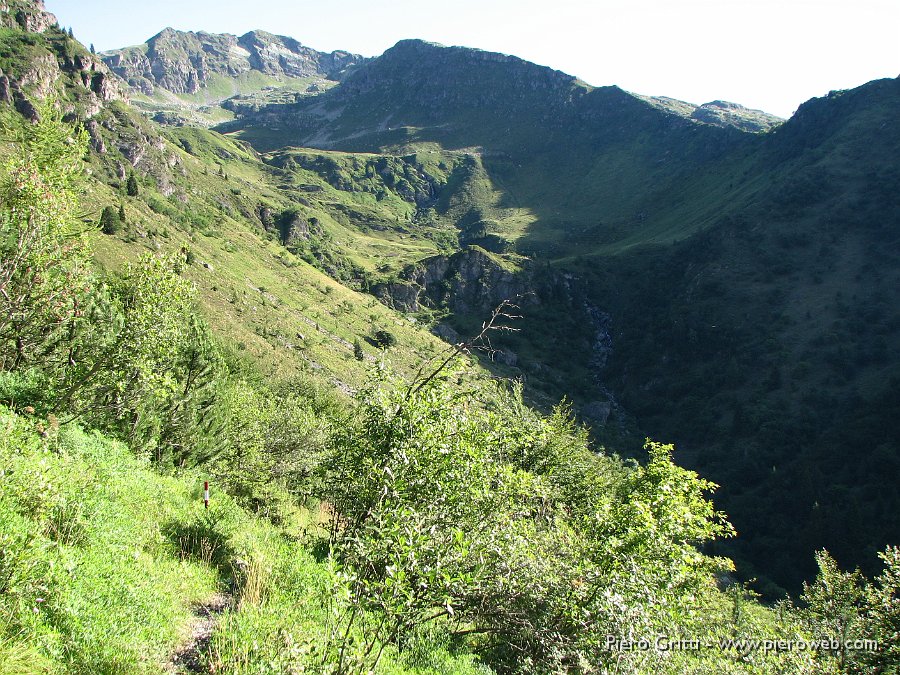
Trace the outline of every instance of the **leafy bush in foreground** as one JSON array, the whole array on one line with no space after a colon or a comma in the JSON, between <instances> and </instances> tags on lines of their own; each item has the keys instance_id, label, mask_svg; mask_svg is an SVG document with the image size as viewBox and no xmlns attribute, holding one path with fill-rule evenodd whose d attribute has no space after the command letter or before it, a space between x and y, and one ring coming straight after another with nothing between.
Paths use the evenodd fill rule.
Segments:
<instances>
[{"instance_id":1,"label":"leafy bush in foreground","mask_svg":"<svg viewBox=\"0 0 900 675\"><path fill-rule=\"evenodd\" d=\"M384 644L400 644L422 627L434 622L458 640L463 639L501 672L548 672L607 662L611 657L604 648L607 635L649 634L687 622L699 596L712 592L714 572L728 563L701 555L695 545L732 531L703 495L712 485L670 462L671 447L650 443L650 464L626 468L616 459L592 453L584 436L561 410L547 419L527 410L517 393L503 392L479 402L477 392L462 393L436 378L422 387L378 386L362 393L358 418L335 436L333 453L326 463L324 495L335 511L330 543L349 588L330 646L336 655L337 672L353 671L351 655L362 664L377 664ZM365 612L382 617L364 643L350 650L346 639Z\"/></svg>"}]
</instances>

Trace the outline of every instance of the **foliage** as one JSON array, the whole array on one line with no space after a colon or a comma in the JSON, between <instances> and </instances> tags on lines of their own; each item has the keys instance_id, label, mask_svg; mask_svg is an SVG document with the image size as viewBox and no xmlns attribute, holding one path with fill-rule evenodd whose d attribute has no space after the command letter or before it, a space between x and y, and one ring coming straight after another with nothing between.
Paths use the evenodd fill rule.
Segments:
<instances>
[{"instance_id":1,"label":"foliage","mask_svg":"<svg viewBox=\"0 0 900 675\"><path fill-rule=\"evenodd\" d=\"M324 496L336 511L330 542L349 588L330 645L341 673L376 664L386 643L403 643L411 633L435 621L456 636L475 636L471 644L500 671L552 672L566 664L604 662L606 634L623 635L677 625L688 617L700 592L711 587L711 572L727 564L701 556L694 545L732 531L702 494L712 486L670 462L670 447L650 443L651 463L628 471L612 459L591 453L562 410L548 420L527 411L516 394L499 392L486 409L471 393L456 391L438 376L418 386L376 386L361 393L359 416L335 436L333 452L324 465ZM357 653L347 643L359 616L372 613L383 617Z\"/></svg>"},{"instance_id":2,"label":"foliage","mask_svg":"<svg viewBox=\"0 0 900 675\"><path fill-rule=\"evenodd\" d=\"M884 566L882 573L875 579L875 583L869 586L866 600L868 609L865 627L865 636L878 642L880 647L877 651L864 654L864 663L872 672L883 673L897 672L900 667L900 548L891 545L879 554Z\"/></svg>"},{"instance_id":3,"label":"foliage","mask_svg":"<svg viewBox=\"0 0 900 675\"><path fill-rule=\"evenodd\" d=\"M325 395L314 400L298 380L267 387L236 378L230 381L222 393L222 404L228 411L227 420L221 432L222 441L226 449L217 459L213 470L223 485L245 506L279 521L289 509L284 500L302 500L310 495L312 478L319 465L331 426L331 420L339 415L338 408Z\"/></svg>"},{"instance_id":4,"label":"foliage","mask_svg":"<svg viewBox=\"0 0 900 675\"><path fill-rule=\"evenodd\" d=\"M812 635L820 640L835 641L839 648L825 653L837 660L837 666L840 672L847 672L856 657L856 653L845 648L846 642L859 638L869 637L863 624L865 593L864 579L858 570L851 572L842 572L832 557L825 550L815 554L819 572L813 584L804 583L803 592L800 599L805 606L800 614Z\"/></svg>"},{"instance_id":5,"label":"foliage","mask_svg":"<svg viewBox=\"0 0 900 675\"><path fill-rule=\"evenodd\" d=\"M118 211L111 206L105 206L101 213L99 225L102 232L108 235L116 234L119 230L121 226L122 220Z\"/></svg>"},{"instance_id":6,"label":"foliage","mask_svg":"<svg viewBox=\"0 0 900 675\"><path fill-rule=\"evenodd\" d=\"M157 460L181 465L190 460L210 459L216 452L210 443L215 443L217 425L222 424L216 408L217 390L225 366L204 322L194 312L192 286L176 272L179 263L177 257L155 257L147 255L137 265L128 265L120 277L111 283L110 296L117 313L113 337L105 351L80 378L81 383L90 381L91 387L81 396L90 402L89 416L126 434L132 441L157 444Z\"/></svg>"},{"instance_id":7,"label":"foliage","mask_svg":"<svg viewBox=\"0 0 900 675\"><path fill-rule=\"evenodd\" d=\"M19 371L40 365L53 381L66 366L84 325L88 291L93 278L89 260L90 253L76 215L76 198L80 173L80 160L86 149L86 135L60 123L58 114L49 104L42 109L39 122L27 126L5 117L3 127L13 133L21 151L5 167L0 193L0 306L0 370Z\"/></svg>"},{"instance_id":8,"label":"foliage","mask_svg":"<svg viewBox=\"0 0 900 675\"><path fill-rule=\"evenodd\" d=\"M387 349L396 345L396 338L390 331L383 329L377 329L373 335L373 341L378 348Z\"/></svg>"}]
</instances>

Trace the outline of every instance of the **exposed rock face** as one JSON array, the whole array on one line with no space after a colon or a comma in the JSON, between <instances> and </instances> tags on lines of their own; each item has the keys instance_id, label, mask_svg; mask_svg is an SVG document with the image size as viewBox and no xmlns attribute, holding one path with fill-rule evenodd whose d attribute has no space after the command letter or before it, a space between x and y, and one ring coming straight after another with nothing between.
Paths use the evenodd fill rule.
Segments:
<instances>
[{"instance_id":1,"label":"exposed rock face","mask_svg":"<svg viewBox=\"0 0 900 675\"><path fill-rule=\"evenodd\" d=\"M289 213L282 218L280 225L280 233L283 245L291 246L303 241L310 239L310 231L309 224L305 217L299 213Z\"/></svg>"},{"instance_id":2,"label":"exposed rock face","mask_svg":"<svg viewBox=\"0 0 900 675\"><path fill-rule=\"evenodd\" d=\"M99 129L99 125L95 120L91 119L85 123L85 128L89 135L89 141L92 148L99 154L106 154L106 145Z\"/></svg>"},{"instance_id":3,"label":"exposed rock face","mask_svg":"<svg viewBox=\"0 0 900 675\"><path fill-rule=\"evenodd\" d=\"M505 300L523 296L527 291L527 275L517 275L503 268L483 251L477 248L471 248L449 256L441 255L426 259L406 272L402 281L375 285L371 292L385 304L401 311L414 312L419 310L421 305L434 307L447 306L455 312L465 313L478 309L490 309Z\"/></svg>"},{"instance_id":4,"label":"exposed rock face","mask_svg":"<svg viewBox=\"0 0 900 675\"><path fill-rule=\"evenodd\" d=\"M719 100L706 103L700 106L668 97L638 96L655 107L677 115L688 120L725 128L734 128L745 132L754 133L765 132L781 124L784 120L774 115L759 110L751 109L735 103Z\"/></svg>"},{"instance_id":5,"label":"exposed rock face","mask_svg":"<svg viewBox=\"0 0 900 675\"><path fill-rule=\"evenodd\" d=\"M372 293L385 305L399 311L408 312L416 312L421 309L420 300L424 289L415 282L395 282L379 284L372 288Z\"/></svg>"},{"instance_id":6,"label":"exposed rock face","mask_svg":"<svg viewBox=\"0 0 900 675\"><path fill-rule=\"evenodd\" d=\"M3 27L20 29L27 32L42 33L52 26L57 25L57 20L54 15L46 11L43 0L0 0L0 23Z\"/></svg>"},{"instance_id":7,"label":"exposed rock face","mask_svg":"<svg viewBox=\"0 0 900 675\"><path fill-rule=\"evenodd\" d=\"M39 114L36 108L29 99L19 94L15 99L15 109L24 117L32 122L37 122L40 118Z\"/></svg>"},{"instance_id":8,"label":"exposed rock face","mask_svg":"<svg viewBox=\"0 0 900 675\"><path fill-rule=\"evenodd\" d=\"M343 51L335 51L329 54L323 53L310 48L289 37L278 36L262 31L252 31L238 38L238 44L249 53L248 61L251 68L272 75L286 75L292 77L322 76L328 79L338 79L347 68L361 61L362 57Z\"/></svg>"},{"instance_id":9,"label":"exposed rock face","mask_svg":"<svg viewBox=\"0 0 900 675\"><path fill-rule=\"evenodd\" d=\"M51 40L29 41L20 34L20 38L30 45L28 58L14 61L9 72L0 72L0 101L13 102L20 114L33 121L37 119L38 113L35 101L47 98L55 91L63 99L68 99L67 115L87 119L99 112L104 102L123 98L117 79L97 57L75 41L65 37L57 27L56 17L45 11L43 0L0 0L0 26L25 33L43 33L51 30ZM77 104L62 92L63 82L84 88L86 92L76 95Z\"/></svg>"},{"instance_id":10,"label":"exposed rock face","mask_svg":"<svg viewBox=\"0 0 900 675\"><path fill-rule=\"evenodd\" d=\"M48 53L35 57L30 63L17 79L18 88L25 89L39 98L46 98L51 91L60 74L60 69L57 60L53 54Z\"/></svg>"},{"instance_id":11,"label":"exposed rock face","mask_svg":"<svg viewBox=\"0 0 900 675\"><path fill-rule=\"evenodd\" d=\"M337 80L349 66L364 61L363 57L338 50L328 54L304 46L293 39L260 31L252 31L240 37L228 34L212 34L204 32L182 32L167 28L142 45L103 53L104 62L138 92L150 95L159 87L178 94L193 94L206 87L213 75L236 77L253 70L275 77L305 77L314 76Z\"/></svg>"},{"instance_id":12,"label":"exposed rock face","mask_svg":"<svg viewBox=\"0 0 900 675\"><path fill-rule=\"evenodd\" d=\"M735 103L717 100L709 103L705 103L693 111L690 118L709 124L720 126L730 126L748 132L760 132L765 131L779 124L784 120L762 111L750 109Z\"/></svg>"},{"instance_id":13,"label":"exposed rock face","mask_svg":"<svg viewBox=\"0 0 900 675\"><path fill-rule=\"evenodd\" d=\"M451 344L456 344L460 342L461 338L457 331L447 324L441 323L433 327L431 332L438 337Z\"/></svg>"},{"instance_id":14,"label":"exposed rock face","mask_svg":"<svg viewBox=\"0 0 900 675\"><path fill-rule=\"evenodd\" d=\"M11 80L3 72L0 68L0 102L7 103L12 102Z\"/></svg>"}]
</instances>

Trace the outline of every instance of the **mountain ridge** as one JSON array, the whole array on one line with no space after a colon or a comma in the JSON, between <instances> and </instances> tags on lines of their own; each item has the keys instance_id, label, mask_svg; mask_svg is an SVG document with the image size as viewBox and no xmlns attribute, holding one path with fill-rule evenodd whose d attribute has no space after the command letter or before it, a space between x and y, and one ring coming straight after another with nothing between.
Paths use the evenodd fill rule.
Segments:
<instances>
[{"instance_id":1,"label":"mountain ridge","mask_svg":"<svg viewBox=\"0 0 900 675\"><path fill-rule=\"evenodd\" d=\"M773 595L810 577L811 551L826 544L842 562L872 567L874 545L897 540L897 500L889 489L897 450L889 431L900 345L896 228L900 211L895 195L900 138L895 114L899 80L883 80L805 103L792 119L764 133L691 119L698 108L631 94L615 86L592 87L562 73L503 55L409 41L352 71L326 92L291 92L284 102L243 101L225 136L180 126L162 130L117 104L85 122L102 162L103 198L117 200L130 170L146 185L148 208L135 205L144 220L131 235L148 246L167 247L160 223L170 217L218 271L237 262L218 249L213 221L227 213L225 236L235 238L240 226L272 241L265 281L221 280L219 272L192 270L201 279L216 279L204 290L255 352L297 359L310 332L269 301L303 278L291 264L301 259L405 312L450 338L477 330L493 285L517 290L538 270L552 280L523 309L522 332L497 339L503 363L486 363L503 377L521 378L531 399L550 405L566 393L579 411L593 408L596 435L627 448L617 426L624 416L649 435L678 441L680 458L723 485L722 498L744 536L730 549L747 575L775 579ZM335 320L336 354L347 356L354 336ZM124 257L133 243L110 238L103 251ZM273 307L243 300L247 284ZM736 108L718 103L707 109L726 115ZM333 353L328 370L346 367ZM326 292L306 296L325 303ZM258 153L236 138L255 142Z\"/></svg>"},{"instance_id":2,"label":"mountain ridge","mask_svg":"<svg viewBox=\"0 0 900 675\"><path fill-rule=\"evenodd\" d=\"M148 95L154 94L156 86L177 94L195 94L207 85L211 74L235 76L254 70L271 76L288 78L319 77L326 79L338 79L347 68L364 60L361 56L338 50L328 53L320 52L305 46L292 38L275 35L259 30L250 31L240 36L176 30L167 27L141 45L106 51L100 54L106 64L134 89Z\"/></svg>"}]
</instances>

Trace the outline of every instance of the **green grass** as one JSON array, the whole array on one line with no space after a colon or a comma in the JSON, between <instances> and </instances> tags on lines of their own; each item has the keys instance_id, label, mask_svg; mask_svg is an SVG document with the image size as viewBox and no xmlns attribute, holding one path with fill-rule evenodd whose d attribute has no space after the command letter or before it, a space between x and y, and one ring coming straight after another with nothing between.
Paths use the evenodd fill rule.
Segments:
<instances>
[{"instance_id":1,"label":"green grass","mask_svg":"<svg viewBox=\"0 0 900 675\"><path fill-rule=\"evenodd\" d=\"M400 372L410 372L418 363L446 346L410 320L378 303L373 297L349 289L285 249L276 235L264 232L257 217L259 207L266 204L276 211L299 206L310 217L317 217L341 254L368 266L381 246L387 261L395 241L408 249L395 263L398 268L423 254L433 254L436 249L399 233L361 233L333 219L326 204L334 198L361 209L370 195L342 193L328 186L323 202L306 207L285 197L273 183L271 170L243 145L213 132L188 128L169 131L170 139L191 150L166 150L179 158L186 174L174 187L186 200L162 197L149 181L143 180L139 197L127 198L106 182L88 181L84 203L100 205L124 202L128 223L118 236L92 234L97 261L114 270L146 251L192 250L194 261L184 272L195 283L202 308L215 332L259 363L268 374L288 374L303 371L329 385L356 388L365 381L367 365L381 354L364 340L379 328L387 328L397 336L399 345L386 355ZM368 358L361 363L353 357L353 341L361 338ZM215 161L229 178L221 179Z\"/></svg>"},{"instance_id":2,"label":"green grass","mask_svg":"<svg viewBox=\"0 0 900 675\"><path fill-rule=\"evenodd\" d=\"M285 672L288 667L319 664L331 630L329 609L339 580L298 543L298 539L244 512L213 486L210 511L202 507L202 474L188 472L164 477L123 444L50 420L19 416L0 406L0 577L3 599L0 609L0 674L107 674L160 673L177 648L184 644L194 607L225 588L234 588L234 608L225 612L202 659L221 673ZM389 648L378 673L482 673L469 656L452 656L437 638L423 639L418 647L399 655ZM314 534L317 518L302 510L284 528Z\"/></svg>"},{"instance_id":3,"label":"green grass","mask_svg":"<svg viewBox=\"0 0 900 675\"><path fill-rule=\"evenodd\" d=\"M0 465L5 476L0 491L3 550L0 566L5 598L0 613L0 658L13 659L17 652L36 652L46 668L34 672L97 673L157 673L190 618L190 606L205 599L220 586L218 571L182 556L178 544L166 536L166 529L192 522L203 508L197 492L199 477L169 478L159 476L121 444L69 427L59 428L55 421L23 418L0 408Z\"/></svg>"}]
</instances>

